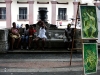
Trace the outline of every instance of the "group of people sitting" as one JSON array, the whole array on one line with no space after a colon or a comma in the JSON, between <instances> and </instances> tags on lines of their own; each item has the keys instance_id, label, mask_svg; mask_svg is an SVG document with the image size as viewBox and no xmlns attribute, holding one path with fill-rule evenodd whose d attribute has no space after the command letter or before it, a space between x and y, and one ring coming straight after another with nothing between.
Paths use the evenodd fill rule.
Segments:
<instances>
[{"instance_id":1,"label":"group of people sitting","mask_svg":"<svg viewBox=\"0 0 100 75\"><path fill-rule=\"evenodd\" d=\"M40 49L44 50L45 42L47 38L46 33L45 35L47 27L44 22L40 20L40 21L37 22L37 26L35 29L33 25L26 24L22 35L20 35L20 31L19 28L16 27L16 23L14 21L12 24L13 26L10 31L11 43L11 47L12 51L14 48L14 44L16 39L17 39L16 48L17 49L21 48L22 50L24 46L27 48L25 49L31 49L31 45L34 38L34 42L36 46L36 49ZM67 44L66 45L68 49L71 47L73 36L73 32L71 28L71 24L68 24L66 30L65 28L65 33ZM40 47L39 42L41 39L42 41L42 47ZM34 34L37 33L36 37L34 37ZM26 45L26 46L24 45L25 43ZM20 44L20 48L19 46Z\"/></svg>"},{"instance_id":2,"label":"group of people sitting","mask_svg":"<svg viewBox=\"0 0 100 75\"><path fill-rule=\"evenodd\" d=\"M20 32L19 28L16 27L16 23L14 21L12 24L13 26L10 30L11 43L11 47L12 51L14 48L14 44L16 39L17 39L16 49L20 49L19 48L23 49L25 43L26 45L26 49L30 49L31 48L31 44L33 40L34 39L34 41L37 47L36 49L40 49L40 48L39 44L39 40L42 40L42 48L41 49L44 50L44 48L45 42L47 38L45 34L46 32L47 27L46 26L44 22L43 21L39 21L37 24L39 28L37 29L33 27L35 26L27 24L26 24L22 35L20 35ZM34 38L34 34L37 33L38 33L36 37ZM22 46L19 46L20 45Z\"/></svg>"}]
</instances>

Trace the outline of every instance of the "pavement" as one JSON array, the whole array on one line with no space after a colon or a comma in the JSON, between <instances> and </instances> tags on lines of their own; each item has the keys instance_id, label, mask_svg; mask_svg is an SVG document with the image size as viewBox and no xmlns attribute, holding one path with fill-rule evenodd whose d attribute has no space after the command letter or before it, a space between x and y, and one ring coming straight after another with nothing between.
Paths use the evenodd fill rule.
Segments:
<instances>
[{"instance_id":1,"label":"pavement","mask_svg":"<svg viewBox=\"0 0 100 75\"><path fill-rule=\"evenodd\" d=\"M4 54L0 54L0 75L84 75L83 65L82 54L83 53L73 53L72 61L71 62L71 66L70 63L70 53L24 53L26 54L22 53L6 53ZM99 72L100 74L100 52L98 55L99 59L98 57L98 63L97 72L93 74L90 75L100 75Z\"/></svg>"}]
</instances>

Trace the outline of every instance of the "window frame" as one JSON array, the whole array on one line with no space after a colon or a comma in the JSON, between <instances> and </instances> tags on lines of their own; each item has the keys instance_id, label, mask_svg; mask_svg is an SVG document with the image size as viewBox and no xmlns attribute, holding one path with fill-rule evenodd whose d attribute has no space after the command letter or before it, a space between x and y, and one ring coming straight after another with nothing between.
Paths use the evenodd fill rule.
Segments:
<instances>
[{"instance_id":1,"label":"window frame","mask_svg":"<svg viewBox=\"0 0 100 75\"><path fill-rule=\"evenodd\" d=\"M67 20L67 8L58 8L58 20Z\"/></svg>"},{"instance_id":2,"label":"window frame","mask_svg":"<svg viewBox=\"0 0 100 75\"><path fill-rule=\"evenodd\" d=\"M0 7L0 20L6 20L6 7ZM2 11L3 11L3 12L2 13Z\"/></svg>"},{"instance_id":3,"label":"window frame","mask_svg":"<svg viewBox=\"0 0 100 75\"><path fill-rule=\"evenodd\" d=\"M28 20L28 8L26 7L20 7L18 8L19 10L18 20ZM21 13L22 13L22 14L21 15Z\"/></svg>"}]
</instances>

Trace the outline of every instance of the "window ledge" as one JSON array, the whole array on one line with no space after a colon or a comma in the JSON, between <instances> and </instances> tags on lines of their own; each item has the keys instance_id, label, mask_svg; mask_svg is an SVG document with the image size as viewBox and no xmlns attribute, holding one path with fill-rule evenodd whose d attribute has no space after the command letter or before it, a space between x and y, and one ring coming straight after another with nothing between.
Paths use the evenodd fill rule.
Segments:
<instances>
[{"instance_id":1,"label":"window ledge","mask_svg":"<svg viewBox=\"0 0 100 75\"><path fill-rule=\"evenodd\" d=\"M55 20L58 21L69 21L67 20Z\"/></svg>"},{"instance_id":2,"label":"window ledge","mask_svg":"<svg viewBox=\"0 0 100 75\"><path fill-rule=\"evenodd\" d=\"M41 19L37 20L38 21ZM48 21L50 20L45 20Z\"/></svg>"},{"instance_id":3,"label":"window ledge","mask_svg":"<svg viewBox=\"0 0 100 75\"><path fill-rule=\"evenodd\" d=\"M30 21L26 19L18 19L20 20L16 20L19 21Z\"/></svg>"},{"instance_id":4,"label":"window ledge","mask_svg":"<svg viewBox=\"0 0 100 75\"><path fill-rule=\"evenodd\" d=\"M7 2L0 2L0 4L5 4Z\"/></svg>"},{"instance_id":5,"label":"window ledge","mask_svg":"<svg viewBox=\"0 0 100 75\"><path fill-rule=\"evenodd\" d=\"M0 21L6 21L6 19L0 19Z\"/></svg>"}]
</instances>

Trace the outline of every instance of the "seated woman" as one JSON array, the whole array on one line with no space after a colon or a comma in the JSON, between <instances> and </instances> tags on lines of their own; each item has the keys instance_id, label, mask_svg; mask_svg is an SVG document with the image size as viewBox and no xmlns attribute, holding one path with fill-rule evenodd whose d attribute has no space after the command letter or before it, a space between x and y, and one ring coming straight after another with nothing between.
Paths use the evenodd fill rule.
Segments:
<instances>
[{"instance_id":1,"label":"seated woman","mask_svg":"<svg viewBox=\"0 0 100 75\"><path fill-rule=\"evenodd\" d=\"M24 32L21 38L22 44L21 49L23 49L24 43L26 45L26 49L29 49L28 45L29 37L29 25L27 23L25 26Z\"/></svg>"},{"instance_id":2,"label":"seated woman","mask_svg":"<svg viewBox=\"0 0 100 75\"><path fill-rule=\"evenodd\" d=\"M31 48L31 44L33 40L34 36L34 34L36 31L33 26L34 25L30 25L29 30L29 48Z\"/></svg>"},{"instance_id":3,"label":"seated woman","mask_svg":"<svg viewBox=\"0 0 100 75\"><path fill-rule=\"evenodd\" d=\"M20 29L16 28L16 23L14 21L12 24L13 26L10 31L11 33L10 32L11 39L12 43L11 41L11 47L13 51L13 46L16 38L18 40L17 43L16 48L18 49L19 44L21 39L20 37L19 30Z\"/></svg>"},{"instance_id":4,"label":"seated woman","mask_svg":"<svg viewBox=\"0 0 100 75\"><path fill-rule=\"evenodd\" d=\"M46 34L45 36L46 31L46 27L47 28L45 24L43 24L45 23L41 21L40 25L41 24L40 26L39 24L40 27L38 36L35 38L36 46L37 44L37 49L41 48L40 47L39 44L39 40L42 40L42 50L44 50L45 42L47 38Z\"/></svg>"}]
</instances>

